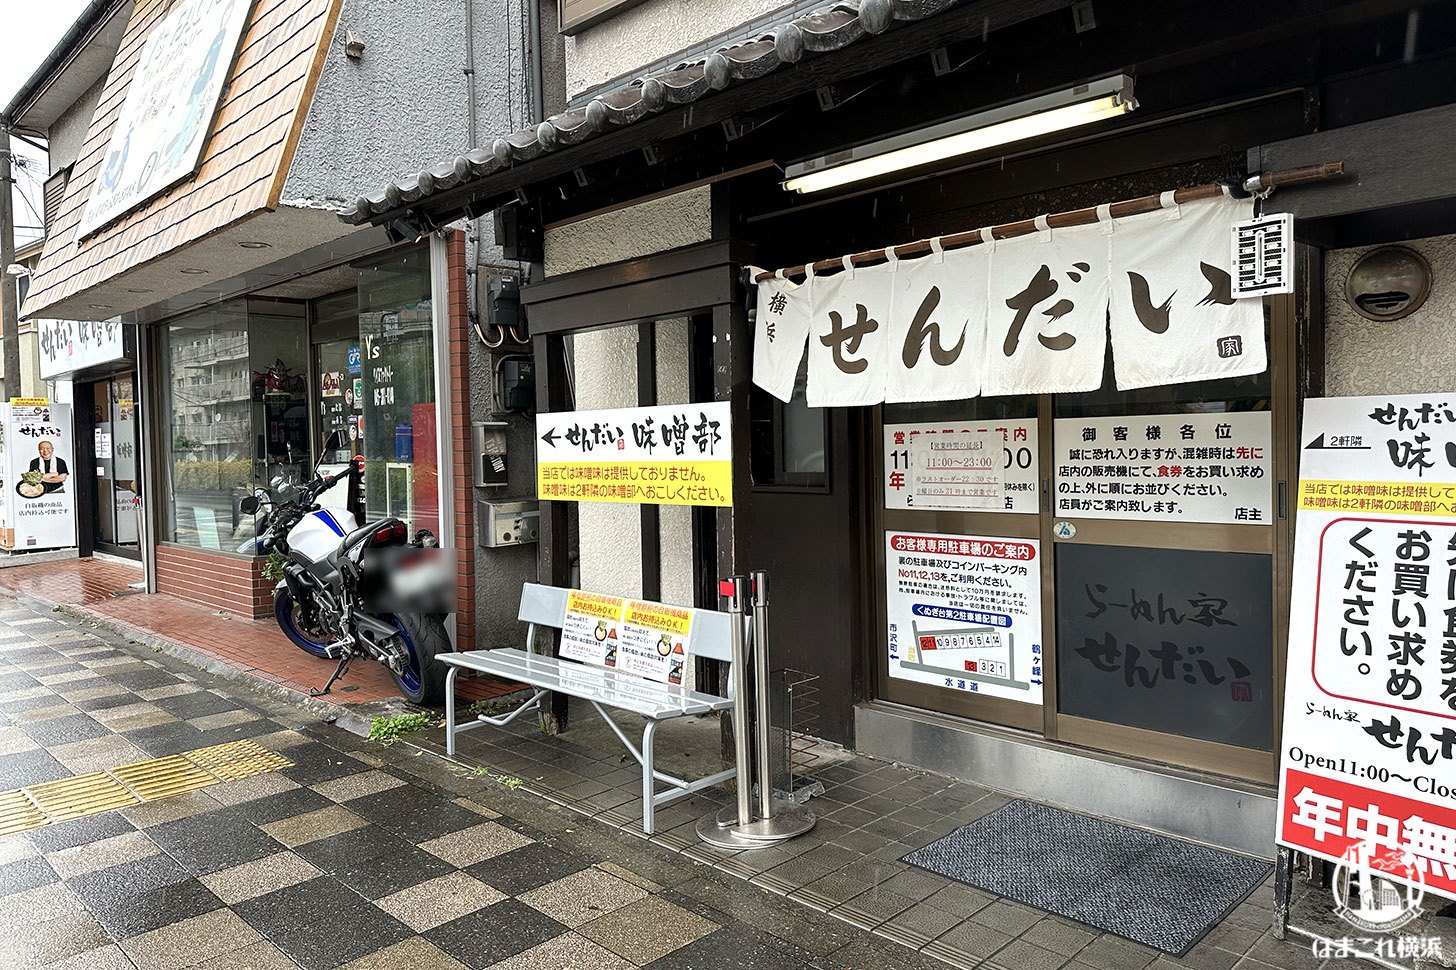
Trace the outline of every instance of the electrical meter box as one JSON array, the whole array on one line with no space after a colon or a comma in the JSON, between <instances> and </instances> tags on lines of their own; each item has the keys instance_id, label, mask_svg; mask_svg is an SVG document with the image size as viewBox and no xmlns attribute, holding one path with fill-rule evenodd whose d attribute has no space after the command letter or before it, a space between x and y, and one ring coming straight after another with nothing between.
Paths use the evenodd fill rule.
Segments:
<instances>
[{"instance_id":1,"label":"electrical meter box","mask_svg":"<svg viewBox=\"0 0 1456 970\"><path fill-rule=\"evenodd\" d=\"M506 423L498 421L474 422L472 443L475 468L474 484L478 487L502 488L508 486Z\"/></svg>"},{"instance_id":2,"label":"electrical meter box","mask_svg":"<svg viewBox=\"0 0 1456 970\"><path fill-rule=\"evenodd\" d=\"M482 547L491 548L537 543L539 536L539 505L535 499L514 501L478 501L478 522L482 523L479 542Z\"/></svg>"}]
</instances>

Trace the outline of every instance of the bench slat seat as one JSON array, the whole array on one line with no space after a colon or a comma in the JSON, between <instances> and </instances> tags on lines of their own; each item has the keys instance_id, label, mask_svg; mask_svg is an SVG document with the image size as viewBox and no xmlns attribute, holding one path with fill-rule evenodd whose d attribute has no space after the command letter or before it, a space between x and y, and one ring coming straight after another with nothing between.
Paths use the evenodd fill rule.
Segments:
<instances>
[{"instance_id":1,"label":"bench slat seat","mask_svg":"<svg viewBox=\"0 0 1456 970\"><path fill-rule=\"evenodd\" d=\"M445 693L447 754L454 758L458 733L488 725L502 727L529 711L539 712L542 699L553 692L585 700L593 707L642 768L643 832L653 834L655 809L674 800L737 777L734 767L692 781L655 769L654 737L661 724L675 718L729 710L734 702L730 699L648 679L617 668L597 667L535 651L535 639L538 629L562 630L569 601L570 590L528 582L523 585L518 620L527 624L526 649L504 648L437 655L448 667ZM534 696L515 710L499 716L480 714L467 724L457 723L454 686L461 671L482 672L530 685ZM732 662L730 618L725 612L693 610L689 654L725 662ZM608 713L608 708L628 711L645 718L640 746L634 743ZM666 783L670 790L659 793L657 783Z\"/></svg>"},{"instance_id":2,"label":"bench slat seat","mask_svg":"<svg viewBox=\"0 0 1456 970\"><path fill-rule=\"evenodd\" d=\"M652 721L731 709L731 699L689 690L679 686L649 682L634 675L525 651L517 648L492 649L439 655L438 659L444 663L527 684L550 692L566 694L637 714Z\"/></svg>"}]
</instances>

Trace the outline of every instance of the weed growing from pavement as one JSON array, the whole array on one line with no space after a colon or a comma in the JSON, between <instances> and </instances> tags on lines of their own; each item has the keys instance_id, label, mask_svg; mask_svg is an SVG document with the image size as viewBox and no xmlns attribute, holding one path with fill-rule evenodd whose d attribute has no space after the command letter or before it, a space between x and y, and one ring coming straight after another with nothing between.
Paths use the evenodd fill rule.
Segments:
<instances>
[{"instance_id":1,"label":"weed growing from pavement","mask_svg":"<svg viewBox=\"0 0 1456 970\"><path fill-rule=\"evenodd\" d=\"M408 735L425 729L433 725L433 717L428 712L411 712L387 717L381 716L372 719L368 739L388 746Z\"/></svg>"}]
</instances>

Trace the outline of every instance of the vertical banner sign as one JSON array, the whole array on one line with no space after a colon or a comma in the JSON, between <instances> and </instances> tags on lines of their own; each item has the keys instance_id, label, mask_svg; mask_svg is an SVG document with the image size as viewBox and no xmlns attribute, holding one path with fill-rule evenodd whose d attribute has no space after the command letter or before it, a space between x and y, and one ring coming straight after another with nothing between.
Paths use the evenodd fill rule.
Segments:
<instances>
[{"instance_id":1,"label":"vertical banner sign","mask_svg":"<svg viewBox=\"0 0 1456 970\"><path fill-rule=\"evenodd\" d=\"M1268 411L1194 414L1129 415L1107 418L1068 418L1055 420L1055 515L1060 518L1098 518L1270 525L1272 516L1271 423Z\"/></svg>"},{"instance_id":2,"label":"vertical banner sign","mask_svg":"<svg viewBox=\"0 0 1456 970\"><path fill-rule=\"evenodd\" d=\"M728 401L697 404L538 414L536 456L539 499L555 501L589 501L679 505L732 506L732 453L731 406Z\"/></svg>"},{"instance_id":3,"label":"vertical banner sign","mask_svg":"<svg viewBox=\"0 0 1456 970\"><path fill-rule=\"evenodd\" d=\"M1293 229L1291 213L1277 213L1237 222L1233 228L1232 248L1233 294L1235 299L1294 293Z\"/></svg>"},{"instance_id":4,"label":"vertical banner sign","mask_svg":"<svg viewBox=\"0 0 1456 970\"><path fill-rule=\"evenodd\" d=\"M561 657L598 666L616 667L625 601L621 598L575 590L570 590L560 641L559 653Z\"/></svg>"},{"instance_id":5,"label":"vertical banner sign","mask_svg":"<svg viewBox=\"0 0 1456 970\"><path fill-rule=\"evenodd\" d=\"M1229 239L1234 222L1252 216L1252 202L1221 199L1178 205L1116 221L1112 241L1113 277L1110 314L1116 384L1120 390L1257 374L1266 370L1263 305L1259 299L1237 300L1232 294Z\"/></svg>"},{"instance_id":6,"label":"vertical banner sign","mask_svg":"<svg viewBox=\"0 0 1456 970\"><path fill-rule=\"evenodd\" d=\"M752 379L755 384L785 403L791 400L810 331L811 291L814 279L812 275L800 285L778 276L759 283L755 313L755 336ZM747 270L755 276L764 271L751 265Z\"/></svg>"},{"instance_id":7,"label":"vertical banner sign","mask_svg":"<svg viewBox=\"0 0 1456 970\"><path fill-rule=\"evenodd\" d=\"M1045 231L997 244L990 257L987 336L982 394L999 395L1084 392L1101 388L1106 353L1109 256L1109 237L1101 224Z\"/></svg>"},{"instance_id":8,"label":"vertical banner sign","mask_svg":"<svg viewBox=\"0 0 1456 970\"><path fill-rule=\"evenodd\" d=\"M924 402L967 399L980 394L986 327L987 252L984 246L960 249L947 253L940 251L936 240L931 257L898 263L894 272L889 316L888 368L885 398L887 402Z\"/></svg>"},{"instance_id":9,"label":"vertical banner sign","mask_svg":"<svg viewBox=\"0 0 1456 970\"><path fill-rule=\"evenodd\" d=\"M682 685L693 618L693 609L657 603L632 600L626 604L618 657L618 668L656 681L676 685Z\"/></svg>"},{"instance_id":10,"label":"vertical banner sign","mask_svg":"<svg viewBox=\"0 0 1456 970\"><path fill-rule=\"evenodd\" d=\"M59 548L74 545L76 525L73 483L71 477L74 449L71 406L51 404L44 399L15 399L3 406L5 523L0 531L0 543L13 550Z\"/></svg>"},{"instance_id":11,"label":"vertical banner sign","mask_svg":"<svg viewBox=\"0 0 1456 970\"><path fill-rule=\"evenodd\" d=\"M1456 410L1452 396L1405 396L1311 399L1305 404L1281 759L1278 843L1330 860L1359 866L1401 884L1456 897Z\"/></svg>"},{"instance_id":12,"label":"vertical banner sign","mask_svg":"<svg viewBox=\"0 0 1456 970\"><path fill-rule=\"evenodd\" d=\"M972 536L886 532L887 644L890 676L959 691L1009 699L1036 705L1042 704L1042 629L1038 540Z\"/></svg>"},{"instance_id":13,"label":"vertical banner sign","mask_svg":"<svg viewBox=\"0 0 1456 970\"><path fill-rule=\"evenodd\" d=\"M856 269L845 256L843 271L833 276L816 278L811 293L812 314L808 348L807 404L812 407L881 404L885 395L888 322L894 277L893 268L877 267L866 270Z\"/></svg>"},{"instance_id":14,"label":"vertical banner sign","mask_svg":"<svg viewBox=\"0 0 1456 970\"><path fill-rule=\"evenodd\" d=\"M1039 468L1036 419L1018 419L984 424L890 424L884 426L884 500L887 509L972 510L1037 514ZM967 446L977 442L974 451Z\"/></svg>"}]
</instances>

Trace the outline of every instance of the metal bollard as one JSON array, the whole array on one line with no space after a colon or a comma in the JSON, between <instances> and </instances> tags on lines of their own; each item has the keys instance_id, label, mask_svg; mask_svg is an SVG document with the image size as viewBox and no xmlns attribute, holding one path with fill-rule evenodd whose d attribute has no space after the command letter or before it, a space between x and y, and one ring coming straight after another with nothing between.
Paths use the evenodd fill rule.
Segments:
<instances>
[{"instance_id":1,"label":"metal bollard","mask_svg":"<svg viewBox=\"0 0 1456 970\"><path fill-rule=\"evenodd\" d=\"M748 692L747 663L749 658L746 641L743 608L748 595L748 580L742 576L733 576L729 581L732 585L727 611L731 619L730 630L731 635L733 702L732 715L735 749L735 763L737 774L737 820L739 825L746 825L754 819L751 801L751 772L747 717Z\"/></svg>"},{"instance_id":2,"label":"metal bollard","mask_svg":"<svg viewBox=\"0 0 1456 970\"><path fill-rule=\"evenodd\" d=\"M760 787L758 818L754 818L751 790L755 772L749 767L747 646L742 611L748 596L747 582L743 576L732 577L728 611L731 621L734 703L732 712L735 737L735 756L738 780L736 817L727 809L703 817L696 826L697 833L704 842L721 848L746 849L767 847L808 831L815 825L815 816L807 807L773 797L769 736L771 725L767 630L767 573L761 570L754 573L753 609L754 715L757 722L756 773Z\"/></svg>"},{"instance_id":3,"label":"metal bollard","mask_svg":"<svg viewBox=\"0 0 1456 970\"><path fill-rule=\"evenodd\" d=\"M753 629L754 685L756 716L756 773L759 787L758 814L759 819L771 819L774 813L773 785L770 757L770 732L771 722L768 644L768 573L763 570L754 570L752 574L753 612L754 624Z\"/></svg>"}]
</instances>

